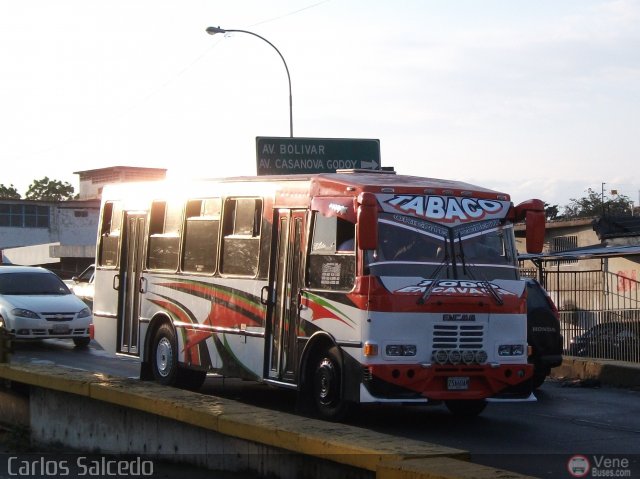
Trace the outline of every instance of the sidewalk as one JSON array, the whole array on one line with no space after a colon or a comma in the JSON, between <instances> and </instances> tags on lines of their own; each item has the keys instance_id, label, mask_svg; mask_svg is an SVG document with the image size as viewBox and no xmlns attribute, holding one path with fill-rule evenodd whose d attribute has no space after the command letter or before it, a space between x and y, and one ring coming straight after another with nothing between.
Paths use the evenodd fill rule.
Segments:
<instances>
[{"instance_id":1,"label":"sidewalk","mask_svg":"<svg viewBox=\"0 0 640 479\"><path fill-rule=\"evenodd\" d=\"M603 359L580 358L571 356L565 356L561 365L551 370L551 377L558 379L567 379L598 380L600 384L617 387L636 388L640 388L640 363L635 363Z\"/></svg>"}]
</instances>

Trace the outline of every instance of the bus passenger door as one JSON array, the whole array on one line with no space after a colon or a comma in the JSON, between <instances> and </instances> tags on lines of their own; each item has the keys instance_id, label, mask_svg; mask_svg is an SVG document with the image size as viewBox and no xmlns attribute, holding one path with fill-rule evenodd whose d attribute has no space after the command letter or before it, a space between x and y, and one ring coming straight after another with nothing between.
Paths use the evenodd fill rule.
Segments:
<instances>
[{"instance_id":1,"label":"bus passenger door","mask_svg":"<svg viewBox=\"0 0 640 479\"><path fill-rule=\"evenodd\" d=\"M120 271L118 329L118 352L135 356L139 356L139 318L140 308L141 276L144 254L144 244L146 220L146 215L140 214L127 214L125 221L125 228L123 242L126 246L123 252Z\"/></svg>"},{"instance_id":2,"label":"bus passenger door","mask_svg":"<svg viewBox=\"0 0 640 479\"><path fill-rule=\"evenodd\" d=\"M277 220L276 243L276 261L273 276L270 280L270 289L275 292L274 302L269 319L269 366L268 375L269 379L291 382L295 380L297 368L298 346L297 342L300 307L300 290L302 274L305 210L279 210Z\"/></svg>"}]
</instances>

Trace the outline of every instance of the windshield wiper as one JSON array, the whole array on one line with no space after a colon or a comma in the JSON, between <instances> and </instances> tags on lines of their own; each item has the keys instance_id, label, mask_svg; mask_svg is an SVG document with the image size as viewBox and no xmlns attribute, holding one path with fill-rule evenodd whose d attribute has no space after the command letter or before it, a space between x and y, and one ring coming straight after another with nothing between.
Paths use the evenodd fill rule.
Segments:
<instances>
[{"instance_id":1,"label":"windshield wiper","mask_svg":"<svg viewBox=\"0 0 640 479\"><path fill-rule=\"evenodd\" d=\"M444 258L442 262L437 266L433 273L433 278L432 282L428 285L421 297L417 300L417 304L422 305L427 301L431 294L433 289L439 280L445 267L450 264L450 259L446 236L443 237L444 243Z\"/></svg>"},{"instance_id":2,"label":"windshield wiper","mask_svg":"<svg viewBox=\"0 0 640 479\"><path fill-rule=\"evenodd\" d=\"M472 271L470 265L466 265L465 259L464 250L461 238L460 233L458 233L459 250L460 252L457 256L461 261L463 269L463 274L468 274L472 279L481 283L484 288L490 295L498 305L504 304L504 301L500 295L493 287L483 274L481 269L477 270L482 277L478 280Z\"/></svg>"},{"instance_id":3,"label":"windshield wiper","mask_svg":"<svg viewBox=\"0 0 640 479\"><path fill-rule=\"evenodd\" d=\"M462 245L462 241L460 233L458 232L459 251L461 251L460 252L458 256L460 258L462 265L463 270L463 274L466 275L467 273L464 250ZM455 244L454 247L455 249Z\"/></svg>"}]
</instances>

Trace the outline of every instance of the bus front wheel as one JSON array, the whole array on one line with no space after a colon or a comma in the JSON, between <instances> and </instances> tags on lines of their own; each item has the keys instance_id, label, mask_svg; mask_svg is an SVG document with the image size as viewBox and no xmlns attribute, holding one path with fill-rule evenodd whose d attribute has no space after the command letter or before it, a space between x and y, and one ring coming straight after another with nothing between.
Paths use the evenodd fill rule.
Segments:
<instances>
[{"instance_id":1,"label":"bus front wheel","mask_svg":"<svg viewBox=\"0 0 640 479\"><path fill-rule=\"evenodd\" d=\"M350 403L343 398L342 387L343 378L342 375L342 365L338 350L334 345L316 357L313 379L313 396L317 412L322 418L333 421L338 421L344 418L348 414L350 407Z\"/></svg>"},{"instance_id":2,"label":"bus front wheel","mask_svg":"<svg viewBox=\"0 0 640 479\"><path fill-rule=\"evenodd\" d=\"M176 334L169 324L162 324L155 333L151 355L152 369L154 379L161 384L166 385L175 385L178 372L178 356Z\"/></svg>"}]
</instances>

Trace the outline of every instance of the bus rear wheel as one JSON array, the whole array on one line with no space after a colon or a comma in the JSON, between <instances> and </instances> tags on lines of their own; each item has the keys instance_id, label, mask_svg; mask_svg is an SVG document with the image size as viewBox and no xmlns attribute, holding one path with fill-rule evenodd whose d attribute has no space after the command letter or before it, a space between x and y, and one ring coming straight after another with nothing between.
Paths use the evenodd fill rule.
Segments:
<instances>
[{"instance_id":1,"label":"bus rear wheel","mask_svg":"<svg viewBox=\"0 0 640 479\"><path fill-rule=\"evenodd\" d=\"M346 417L350 409L350 403L343 398L342 384L343 382L342 369L342 365L338 350L334 345L316 357L315 365L313 375L313 397L317 412L324 419L334 421L338 421Z\"/></svg>"},{"instance_id":2,"label":"bus rear wheel","mask_svg":"<svg viewBox=\"0 0 640 479\"><path fill-rule=\"evenodd\" d=\"M481 399L482 400L453 400L445 401L446 406L450 412L457 416L466 417L474 417L478 415L486 408L487 402Z\"/></svg>"},{"instance_id":3,"label":"bus rear wheel","mask_svg":"<svg viewBox=\"0 0 640 479\"><path fill-rule=\"evenodd\" d=\"M165 323L159 327L154 336L151 354L152 371L154 379L159 383L165 385L175 385L178 373L178 356L176 335L172 327Z\"/></svg>"}]
</instances>

